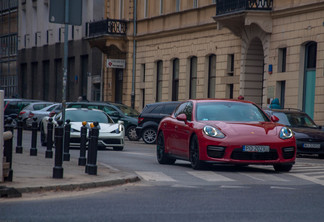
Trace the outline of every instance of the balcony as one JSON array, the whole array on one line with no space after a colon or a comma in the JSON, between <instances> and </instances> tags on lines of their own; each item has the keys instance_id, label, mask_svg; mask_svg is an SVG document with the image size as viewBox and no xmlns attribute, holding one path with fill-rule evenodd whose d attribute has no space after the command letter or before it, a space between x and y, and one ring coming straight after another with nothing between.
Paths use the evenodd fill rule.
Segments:
<instances>
[{"instance_id":1,"label":"balcony","mask_svg":"<svg viewBox=\"0 0 324 222\"><path fill-rule=\"evenodd\" d=\"M241 36L242 31L244 27L253 24L257 24L264 32L268 33L272 33L272 23L271 14L273 6L273 0L216 0L216 15L213 19L218 23L220 28L224 27L228 28L231 32L237 36Z\"/></svg>"},{"instance_id":2,"label":"balcony","mask_svg":"<svg viewBox=\"0 0 324 222\"><path fill-rule=\"evenodd\" d=\"M271 11L272 9L273 4L273 0L216 0L216 16L223 15L252 10L254 11L259 10Z\"/></svg>"},{"instance_id":3,"label":"balcony","mask_svg":"<svg viewBox=\"0 0 324 222\"><path fill-rule=\"evenodd\" d=\"M105 52L109 50L113 45L117 47L120 51L124 52L126 51L126 47L127 21L123 20L108 19L104 20L92 22L86 24L86 37L89 42L91 47L98 47L101 51Z\"/></svg>"},{"instance_id":4,"label":"balcony","mask_svg":"<svg viewBox=\"0 0 324 222\"><path fill-rule=\"evenodd\" d=\"M105 35L118 35L125 36L127 31L127 22L123 20L106 19L106 20L97 21L93 22L87 23L87 36L88 38L97 37Z\"/></svg>"}]
</instances>

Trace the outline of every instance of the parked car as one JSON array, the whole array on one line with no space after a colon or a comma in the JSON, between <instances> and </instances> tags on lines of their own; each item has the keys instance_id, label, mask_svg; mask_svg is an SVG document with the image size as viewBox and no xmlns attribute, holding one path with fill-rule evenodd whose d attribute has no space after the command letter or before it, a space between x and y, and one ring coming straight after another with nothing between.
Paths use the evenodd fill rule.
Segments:
<instances>
[{"instance_id":1,"label":"parked car","mask_svg":"<svg viewBox=\"0 0 324 222\"><path fill-rule=\"evenodd\" d=\"M179 101L173 101L171 102L161 102L149 104L145 106L141 113L138 117L138 125L136 128L137 135L142 138L144 142L148 144L152 144L156 143L158 125L163 118L170 115L181 102Z\"/></svg>"},{"instance_id":2,"label":"parked car","mask_svg":"<svg viewBox=\"0 0 324 222\"><path fill-rule=\"evenodd\" d=\"M316 125L316 124L306 113L296 109L265 109L264 111L270 116L274 115L279 118L279 123L283 124L291 128L295 134L297 145L297 154L317 154L320 158L324 158L324 132L321 126Z\"/></svg>"},{"instance_id":3,"label":"parked car","mask_svg":"<svg viewBox=\"0 0 324 222\"><path fill-rule=\"evenodd\" d=\"M24 122L24 127L27 128L29 127L27 126L26 123L27 118L31 117L30 114L31 111L35 111L38 110L43 109L43 108L53 104L53 102L42 101L40 102L33 102L28 105L22 109L19 113L18 117L21 117L23 122Z\"/></svg>"},{"instance_id":4,"label":"parked car","mask_svg":"<svg viewBox=\"0 0 324 222\"><path fill-rule=\"evenodd\" d=\"M49 116L51 117L58 113L62 111L62 107L61 103L55 103L42 109L30 112L28 117L26 120L26 127L28 128L32 127L32 123L34 122L34 118L36 118L36 121L39 128L41 128L41 121L45 116Z\"/></svg>"},{"instance_id":5,"label":"parked car","mask_svg":"<svg viewBox=\"0 0 324 222\"><path fill-rule=\"evenodd\" d=\"M120 120L124 122L125 131L125 135L127 136L129 140L134 141L138 140L139 139L136 133L137 119L139 112L132 108L123 104L112 103L108 102L71 102L67 103L67 108L93 108L97 109L102 110L108 114L116 123Z\"/></svg>"},{"instance_id":6,"label":"parked car","mask_svg":"<svg viewBox=\"0 0 324 222\"><path fill-rule=\"evenodd\" d=\"M67 108L65 111L65 119L69 119L71 124L70 143L70 147L80 147L81 132L82 122L85 121L87 122L87 126L89 129L91 123L95 122L99 122L99 127L98 146L105 147L111 147L115 150L121 151L124 147L124 142L125 130L122 121L118 121L116 124L105 112L96 109L80 108ZM49 118L45 117L42 121L43 127L41 132L43 139L47 138L47 124ZM57 121L62 120L62 112L54 116L53 121L54 125L57 125Z\"/></svg>"},{"instance_id":7,"label":"parked car","mask_svg":"<svg viewBox=\"0 0 324 222\"><path fill-rule=\"evenodd\" d=\"M189 100L181 104L171 116L165 118L160 122L158 130L157 147L157 159L160 164L172 164L178 159L190 161L192 168L197 170L203 168L208 163L226 163L238 165L248 165L252 164L273 165L275 171L290 171L295 162L296 154L296 143L294 135L290 128L281 124L277 123L278 119L274 116L270 118L256 105L250 101L227 100L207 99L209 100Z\"/></svg>"},{"instance_id":8,"label":"parked car","mask_svg":"<svg viewBox=\"0 0 324 222\"><path fill-rule=\"evenodd\" d=\"M13 119L12 125L16 128L17 124L17 120L16 119L18 116L21 110L28 105L33 102L37 102L40 100L24 99L18 99L15 98L11 99L4 99L4 117L5 119L9 117Z\"/></svg>"}]
</instances>

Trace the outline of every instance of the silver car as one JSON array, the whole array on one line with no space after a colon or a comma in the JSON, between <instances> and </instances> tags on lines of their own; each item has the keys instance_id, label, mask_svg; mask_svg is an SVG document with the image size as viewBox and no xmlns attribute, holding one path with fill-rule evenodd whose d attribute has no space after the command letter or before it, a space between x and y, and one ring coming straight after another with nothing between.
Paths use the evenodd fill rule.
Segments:
<instances>
[{"instance_id":1,"label":"silver car","mask_svg":"<svg viewBox=\"0 0 324 222\"><path fill-rule=\"evenodd\" d=\"M22 121L24 122L24 127L27 127L26 122L27 118L31 117L29 116L31 111L35 111L38 110L43 109L43 108L53 104L53 102L41 101L39 102L37 102L31 103L22 109L19 114L18 117L22 117Z\"/></svg>"},{"instance_id":2,"label":"silver car","mask_svg":"<svg viewBox=\"0 0 324 222\"><path fill-rule=\"evenodd\" d=\"M32 124L34 120L35 117L36 119L37 125L40 129L41 126L40 125L42 119L46 116L54 115L58 113L62 110L62 106L61 103L55 103L42 109L34 111L31 111L28 118L26 119L25 124L26 122L26 127L28 128L32 127Z\"/></svg>"}]
</instances>

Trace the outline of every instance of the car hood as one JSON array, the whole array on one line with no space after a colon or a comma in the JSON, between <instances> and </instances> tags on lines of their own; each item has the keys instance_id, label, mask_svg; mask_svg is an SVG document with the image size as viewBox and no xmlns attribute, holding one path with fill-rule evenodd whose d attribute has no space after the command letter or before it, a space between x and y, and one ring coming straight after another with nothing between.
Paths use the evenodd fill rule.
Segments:
<instances>
[{"instance_id":1,"label":"car hood","mask_svg":"<svg viewBox=\"0 0 324 222\"><path fill-rule=\"evenodd\" d=\"M259 136L270 135L277 135L279 131L283 125L271 122L252 122L248 123L236 122L224 122L220 121L214 122L210 121L208 124L209 121L206 121L206 125L212 125L218 128L224 133L228 135L233 135L248 136L255 135Z\"/></svg>"},{"instance_id":2,"label":"car hood","mask_svg":"<svg viewBox=\"0 0 324 222\"><path fill-rule=\"evenodd\" d=\"M101 133L108 132L108 133L113 131L117 129L118 129L118 124L114 123L106 124L108 123L99 123L99 128ZM74 129L78 131L81 131L82 123L83 122L73 122L69 123L71 124L71 129ZM88 122L87 125L88 128L90 128L90 126L91 122Z\"/></svg>"},{"instance_id":3,"label":"car hood","mask_svg":"<svg viewBox=\"0 0 324 222\"><path fill-rule=\"evenodd\" d=\"M301 139L310 138L318 140L323 140L324 142L324 131L320 130L322 129L305 128L297 128L293 127L291 128L295 134L296 139Z\"/></svg>"}]
</instances>

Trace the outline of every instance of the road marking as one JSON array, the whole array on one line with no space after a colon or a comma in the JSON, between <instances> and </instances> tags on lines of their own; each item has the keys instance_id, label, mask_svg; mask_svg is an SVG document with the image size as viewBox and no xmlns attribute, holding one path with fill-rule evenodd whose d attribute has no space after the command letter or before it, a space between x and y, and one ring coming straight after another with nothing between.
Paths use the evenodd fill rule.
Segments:
<instances>
[{"instance_id":1,"label":"road marking","mask_svg":"<svg viewBox=\"0 0 324 222\"><path fill-rule=\"evenodd\" d=\"M104 163L99 163L99 164L108 168L115 171L119 172L120 170L109 165Z\"/></svg>"},{"instance_id":2,"label":"road marking","mask_svg":"<svg viewBox=\"0 0 324 222\"><path fill-rule=\"evenodd\" d=\"M221 181L223 182L230 181L234 181L234 180L229 178L215 173L210 171L188 171L186 172L196 177L209 182L217 182Z\"/></svg>"},{"instance_id":3,"label":"road marking","mask_svg":"<svg viewBox=\"0 0 324 222\"><path fill-rule=\"evenodd\" d=\"M303 179L314 183L319 184L323 186L324 186L324 181L322 180L317 179L313 177L308 176L304 174L297 174L289 173L289 175L300 178L301 179Z\"/></svg>"},{"instance_id":4,"label":"road marking","mask_svg":"<svg viewBox=\"0 0 324 222\"><path fill-rule=\"evenodd\" d=\"M255 180L262 181L278 181L285 182L290 181L270 174L262 174L256 173L250 174L244 173L240 173L240 174L251 178Z\"/></svg>"},{"instance_id":5,"label":"road marking","mask_svg":"<svg viewBox=\"0 0 324 222\"><path fill-rule=\"evenodd\" d=\"M143 156L151 157L155 157L156 155L144 153L129 152L125 151L127 152L123 152L123 153L132 155Z\"/></svg>"},{"instance_id":6,"label":"road marking","mask_svg":"<svg viewBox=\"0 0 324 222\"><path fill-rule=\"evenodd\" d=\"M273 186L272 187L271 185L270 189L275 189L288 190L296 190L296 188L288 187Z\"/></svg>"},{"instance_id":7,"label":"road marking","mask_svg":"<svg viewBox=\"0 0 324 222\"><path fill-rule=\"evenodd\" d=\"M220 187L220 188L224 188L235 189L240 189L245 188L246 189L251 187L245 186L235 186L223 185L221 186Z\"/></svg>"},{"instance_id":8,"label":"road marking","mask_svg":"<svg viewBox=\"0 0 324 222\"><path fill-rule=\"evenodd\" d=\"M142 171L135 171L136 175L137 174L145 180L148 181L152 181L157 182L155 181L164 182L172 182L177 181L172 178L161 172Z\"/></svg>"}]
</instances>

